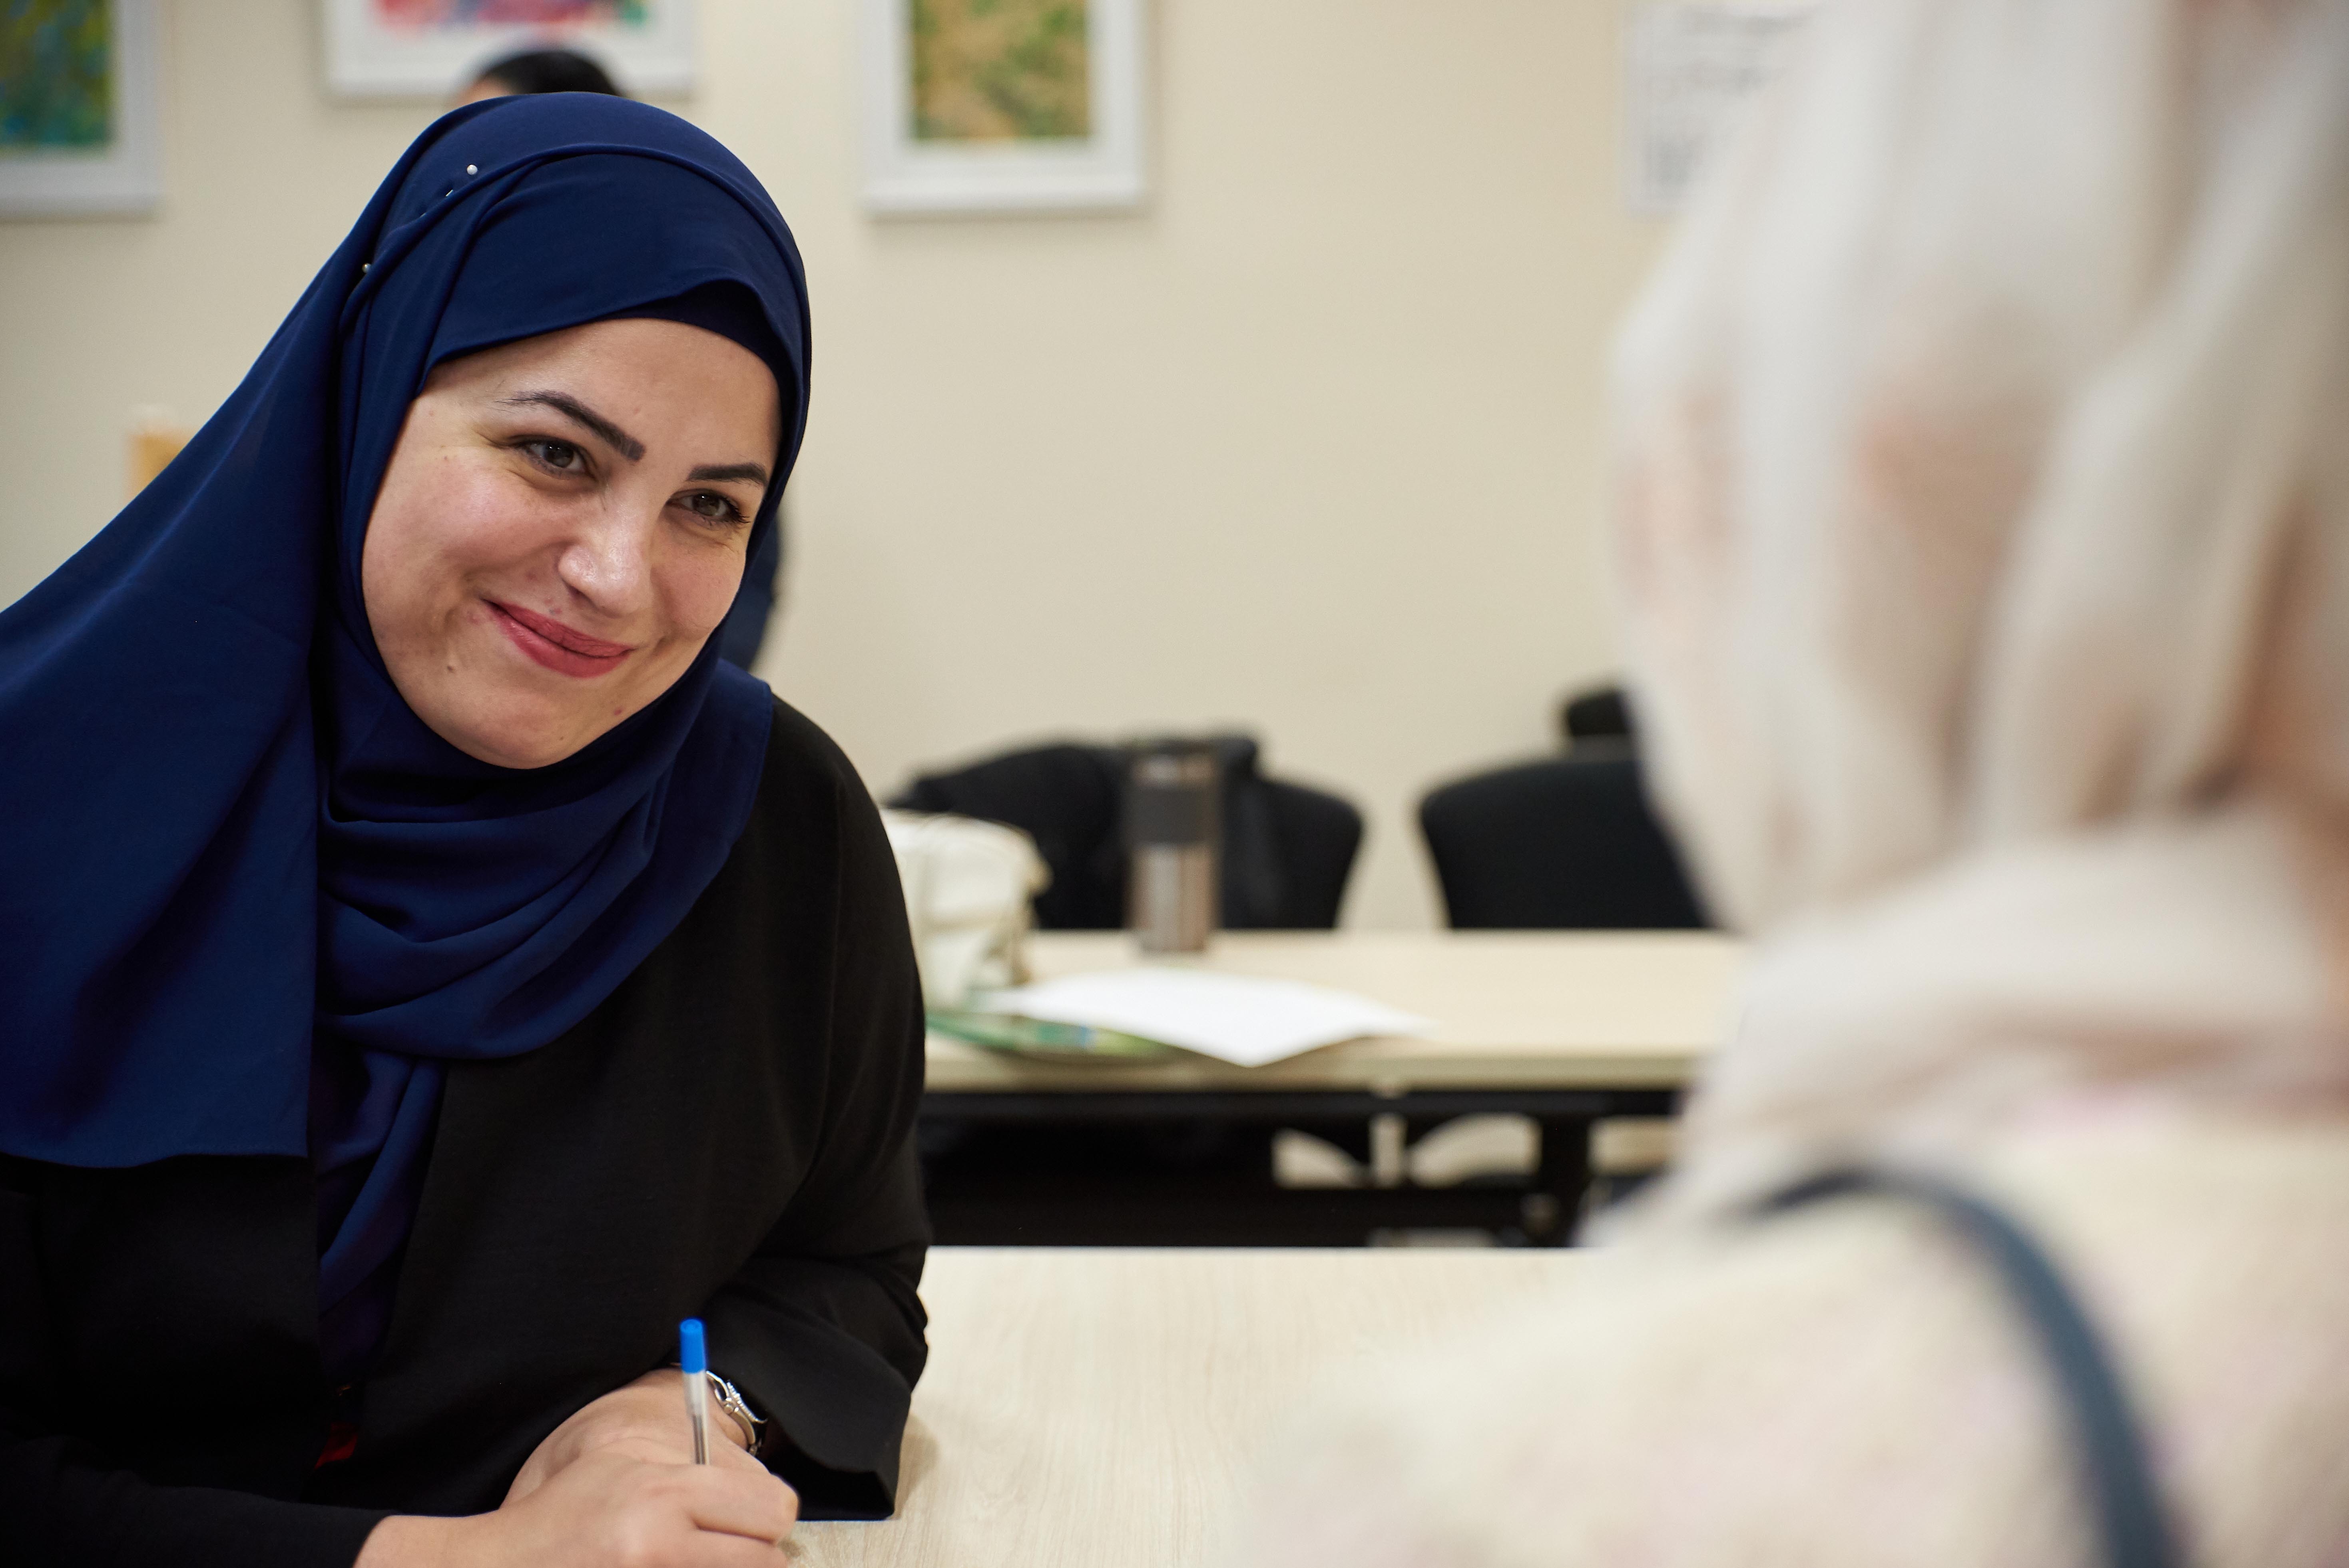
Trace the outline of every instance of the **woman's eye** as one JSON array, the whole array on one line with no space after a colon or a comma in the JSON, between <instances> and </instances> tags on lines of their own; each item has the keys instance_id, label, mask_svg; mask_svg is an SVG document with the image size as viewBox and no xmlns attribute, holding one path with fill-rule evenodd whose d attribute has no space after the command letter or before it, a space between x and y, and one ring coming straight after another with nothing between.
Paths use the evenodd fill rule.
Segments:
<instances>
[{"instance_id":1,"label":"woman's eye","mask_svg":"<svg viewBox=\"0 0 2349 1568\"><path fill-rule=\"evenodd\" d=\"M578 448L569 443L549 439L533 439L523 443L524 448L543 465L558 472L575 473L584 470L584 455Z\"/></svg>"},{"instance_id":2,"label":"woman's eye","mask_svg":"<svg viewBox=\"0 0 2349 1568\"><path fill-rule=\"evenodd\" d=\"M742 521L741 511L728 497L715 492L702 491L690 493L681 499L688 510L705 520L730 523Z\"/></svg>"}]
</instances>

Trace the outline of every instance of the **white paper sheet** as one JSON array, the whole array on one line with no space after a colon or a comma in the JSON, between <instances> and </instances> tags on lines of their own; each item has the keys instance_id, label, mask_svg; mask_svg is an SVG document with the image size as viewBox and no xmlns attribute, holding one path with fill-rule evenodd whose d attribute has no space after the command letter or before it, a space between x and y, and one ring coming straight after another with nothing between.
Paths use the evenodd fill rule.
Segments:
<instances>
[{"instance_id":1,"label":"white paper sheet","mask_svg":"<svg viewBox=\"0 0 2349 1568\"><path fill-rule=\"evenodd\" d=\"M981 1004L987 1011L1123 1032L1184 1047L1242 1066L1260 1066L1330 1044L1370 1036L1425 1035L1432 1022L1346 992L1292 982L1187 969L1144 967L1081 975L988 995Z\"/></svg>"}]
</instances>

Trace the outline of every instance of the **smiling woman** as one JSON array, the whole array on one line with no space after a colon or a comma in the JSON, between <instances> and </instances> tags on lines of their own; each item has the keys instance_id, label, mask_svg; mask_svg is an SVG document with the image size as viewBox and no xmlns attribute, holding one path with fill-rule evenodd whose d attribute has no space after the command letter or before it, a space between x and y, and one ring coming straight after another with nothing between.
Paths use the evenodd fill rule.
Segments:
<instances>
[{"instance_id":1,"label":"smiling woman","mask_svg":"<svg viewBox=\"0 0 2349 1568\"><path fill-rule=\"evenodd\" d=\"M838 750L712 645L750 552L770 535L805 423L809 328L801 268L788 229L749 172L705 134L647 105L567 94L502 99L450 113L411 148L228 404L108 529L0 621L0 812L32 830L0 836L0 1511L10 1564L349 1564L766 1561L796 1518L885 1515L908 1398L926 1355L916 1287L926 1235L911 1150L923 1018L894 861L870 799ZM672 1348L684 1316L701 1316L727 1397L712 1464L695 1466Z\"/></svg>"},{"instance_id":2,"label":"smiling woman","mask_svg":"<svg viewBox=\"0 0 2349 1568\"><path fill-rule=\"evenodd\" d=\"M368 526L361 569L365 605L376 645L404 701L437 733L471 757L512 768L536 768L562 759L669 689L731 606L781 427L775 380L759 356L718 333L669 320L603 320L480 353L438 367L410 407Z\"/></svg>"}]
</instances>

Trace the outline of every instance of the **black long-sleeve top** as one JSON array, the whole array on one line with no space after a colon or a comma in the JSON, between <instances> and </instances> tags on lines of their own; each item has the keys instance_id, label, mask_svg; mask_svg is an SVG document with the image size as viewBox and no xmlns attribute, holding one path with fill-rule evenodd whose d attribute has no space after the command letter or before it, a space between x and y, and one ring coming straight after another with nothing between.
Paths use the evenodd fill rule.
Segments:
<instances>
[{"instance_id":1,"label":"black long-sleeve top","mask_svg":"<svg viewBox=\"0 0 2349 1568\"><path fill-rule=\"evenodd\" d=\"M426 1181L379 1355L356 1398L358 1439L349 1458L320 1466L333 1399L318 1364L316 1181L303 1158L186 1157L117 1171L0 1160L0 1564L9 1568L345 1568L386 1512L458 1514L492 1510L533 1448L574 1410L673 1357L678 1319L706 1318L712 1362L771 1422L768 1464L801 1491L802 1517L878 1517L891 1511L904 1417L926 1353L916 1287L927 1236L911 1135L922 1074L922 1008L895 863L875 811L849 764L812 724L779 702L757 805L729 861L682 923L609 998L560 1039L520 1057L450 1065Z\"/></svg>"}]
</instances>

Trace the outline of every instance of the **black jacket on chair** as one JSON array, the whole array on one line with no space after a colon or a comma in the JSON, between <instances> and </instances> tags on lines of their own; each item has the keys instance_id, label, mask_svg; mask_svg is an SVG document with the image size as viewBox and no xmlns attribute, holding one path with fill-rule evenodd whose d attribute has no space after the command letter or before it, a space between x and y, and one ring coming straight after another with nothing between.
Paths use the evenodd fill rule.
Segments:
<instances>
[{"instance_id":1,"label":"black jacket on chair","mask_svg":"<svg viewBox=\"0 0 2349 1568\"><path fill-rule=\"evenodd\" d=\"M890 804L909 810L952 813L1005 823L1029 834L1051 874L1051 882L1033 902L1040 929L1119 930L1127 923L1128 851L1123 838L1124 794L1132 756L1120 748L1062 743L1010 752L949 773L920 776ZM1264 776L1257 769L1257 743L1245 734L1213 737L1221 782L1220 926L1227 930L1334 928L1362 831L1361 816L1350 803L1333 795Z\"/></svg>"},{"instance_id":2,"label":"black jacket on chair","mask_svg":"<svg viewBox=\"0 0 2349 1568\"><path fill-rule=\"evenodd\" d=\"M869 799L846 761L810 723L779 703L757 806L730 860L686 918L613 995L558 1040L520 1057L452 1065L386 1340L362 1391L353 1454L319 1469L331 1398L318 1372L316 1193L305 1160L191 1156L119 1171L0 1161L0 1564L9 1568L288 1568L348 1564L385 1512L466 1513L493 1509L537 1442L582 1405L674 1357L678 1320L706 1318L712 1362L771 1423L768 1463L802 1491L803 1517L877 1517L891 1511L903 1421L926 1355L916 1284L928 1235L910 1136L922 1082L923 1015L894 860Z\"/></svg>"}]
</instances>

